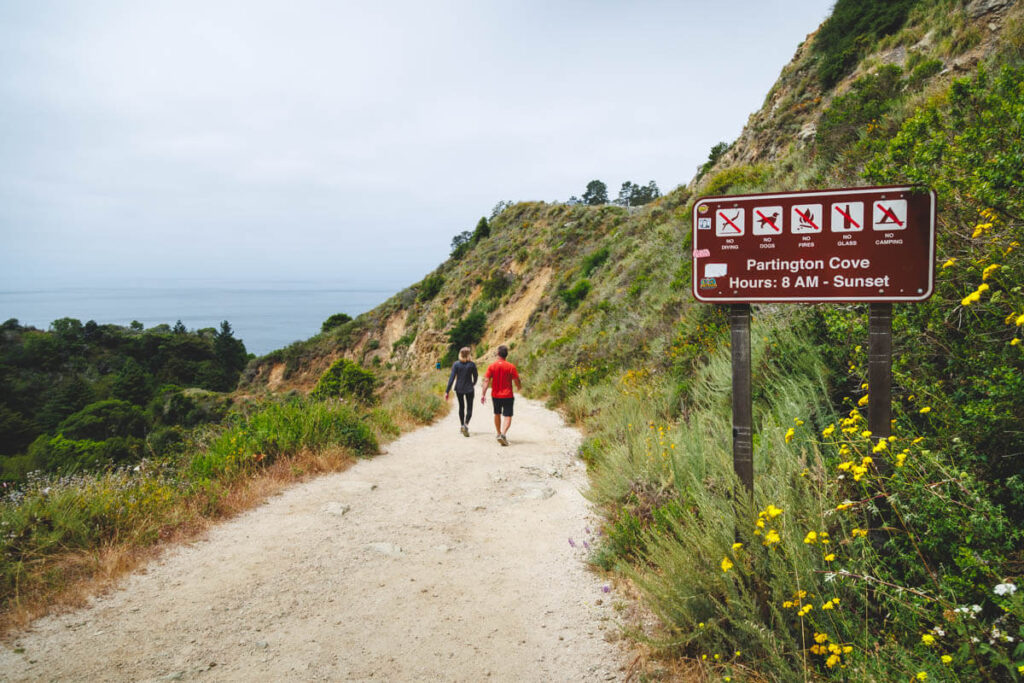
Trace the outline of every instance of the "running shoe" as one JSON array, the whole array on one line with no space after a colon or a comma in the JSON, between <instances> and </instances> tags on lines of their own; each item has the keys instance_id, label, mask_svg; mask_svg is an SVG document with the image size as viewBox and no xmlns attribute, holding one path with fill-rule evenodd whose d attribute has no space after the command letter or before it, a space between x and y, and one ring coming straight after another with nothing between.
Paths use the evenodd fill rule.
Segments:
<instances>
[{"instance_id":1,"label":"running shoe","mask_svg":"<svg viewBox=\"0 0 1024 683\"><path fill-rule=\"evenodd\" d=\"M507 438L504 434L500 434L499 433L498 438L499 443L503 446L508 446L508 442Z\"/></svg>"},{"instance_id":2,"label":"running shoe","mask_svg":"<svg viewBox=\"0 0 1024 683\"><path fill-rule=\"evenodd\" d=\"M461 428L461 432L465 437L469 437L469 431L467 426L463 424Z\"/></svg>"}]
</instances>

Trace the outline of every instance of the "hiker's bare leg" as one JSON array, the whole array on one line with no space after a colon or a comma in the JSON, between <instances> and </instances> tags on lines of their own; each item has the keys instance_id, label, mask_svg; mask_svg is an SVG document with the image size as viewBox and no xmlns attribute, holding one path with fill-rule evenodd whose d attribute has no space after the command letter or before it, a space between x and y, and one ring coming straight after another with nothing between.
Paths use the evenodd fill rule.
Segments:
<instances>
[{"instance_id":1,"label":"hiker's bare leg","mask_svg":"<svg viewBox=\"0 0 1024 683\"><path fill-rule=\"evenodd\" d=\"M503 416L503 427L501 433L507 435L508 430L510 426L512 418L511 416Z\"/></svg>"},{"instance_id":2,"label":"hiker's bare leg","mask_svg":"<svg viewBox=\"0 0 1024 683\"><path fill-rule=\"evenodd\" d=\"M501 434L501 414L494 414L494 422L497 434Z\"/></svg>"}]
</instances>

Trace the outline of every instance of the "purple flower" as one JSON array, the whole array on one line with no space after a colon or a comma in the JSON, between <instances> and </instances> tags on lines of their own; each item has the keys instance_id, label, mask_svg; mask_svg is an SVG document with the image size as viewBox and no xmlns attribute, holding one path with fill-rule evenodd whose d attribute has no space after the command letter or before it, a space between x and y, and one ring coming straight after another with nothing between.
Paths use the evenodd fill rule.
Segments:
<instances>
[{"instance_id":1,"label":"purple flower","mask_svg":"<svg viewBox=\"0 0 1024 683\"><path fill-rule=\"evenodd\" d=\"M606 584L602 586L602 592L607 593L611 592L610 591L610 586Z\"/></svg>"},{"instance_id":2,"label":"purple flower","mask_svg":"<svg viewBox=\"0 0 1024 683\"><path fill-rule=\"evenodd\" d=\"M583 544L584 548L588 550L590 549L590 546L588 542L584 541Z\"/></svg>"},{"instance_id":3,"label":"purple flower","mask_svg":"<svg viewBox=\"0 0 1024 683\"><path fill-rule=\"evenodd\" d=\"M573 539L569 537L568 541L569 545L574 548L576 547L576 545Z\"/></svg>"}]
</instances>

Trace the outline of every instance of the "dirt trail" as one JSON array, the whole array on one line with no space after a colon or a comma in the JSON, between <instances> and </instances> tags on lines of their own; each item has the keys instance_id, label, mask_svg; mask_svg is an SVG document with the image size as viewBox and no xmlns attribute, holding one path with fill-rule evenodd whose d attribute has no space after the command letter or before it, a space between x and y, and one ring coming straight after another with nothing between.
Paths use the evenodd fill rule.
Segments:
<instances>
[{"instance_id":1,"label":"dirt trail","mask_svg":"<svg viewBox=\"0 0 1024 683\"><path fill-rule=\"evenodd\" d=\"M358 463L347 471L295 486L264 505L212 530L204 540L175 550L85 609L41 620L0 651L0 678L7 680L207 680L582 681L622 680L623 655L615 644L616 615L601 580L585 569L582 549L570 546L587 538L588 508L579 491L585 484L584 467L575 455L580 436L539 404L518 398L508 448L495 442L490 413L477 403L470 439L458 434L456 410L437 424L413 432L386 447L390 453Z\"/></svg>"}]
</instances>

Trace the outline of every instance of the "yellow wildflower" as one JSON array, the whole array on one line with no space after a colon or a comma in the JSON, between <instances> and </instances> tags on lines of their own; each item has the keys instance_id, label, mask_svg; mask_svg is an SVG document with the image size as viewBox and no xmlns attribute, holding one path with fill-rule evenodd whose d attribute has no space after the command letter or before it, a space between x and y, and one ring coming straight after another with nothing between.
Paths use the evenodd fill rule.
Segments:
<instances>
[{"instance_id":1,"label":"yellow wildflower","mask_svg":"<svg viewBox=\"0 0 1024 683\"><path fill-rule=\"evenodd\" d=\"M869 398L869 394L865 394L865 395L861 397L858 401L858 406L864 406L868 404L870 399Z\"/></svg>"},{"instance_id":2,"label":"yellow wildflower","mask_svg":"<svg viewBox=\"0 0 1024 683\"><path fill-rule=\"evenodd\" d=\"M822 435L827 438L831 436L835 431L835 424L833 423L823 430Z\"/></svg>"},{"instance_id":3,"label":"yellow wildflower","mask_svg":"<svg viewBox=\"0 0 1024 683\"><path fill-rule=\"evenodd\" d=\"M838 511L846 510L852 506L852 503L842 503L837 506L836 509Z\"/></svg>"},{"instance_id":4,"label":"yellow wildflower","mask_svg":"<svg viewBox=\"0 0 1024 683\"><path fill-rule=\"evenodd\" d=\"M1016 318L1015 323L1014 321L1015 326L1024 326L1024 313L1023 313L1018 317Z\"/></svg>"},{"instance_id":5,"label":"yellow wildflower","mask_svg":"<svg viewBox=\"0 0 1024 683\"><path fill-rule=\"evenodd\" d=\"M862 529L858 528L855 528L851 531L851 535L855 538L859 536L865 536L868 534L867 530Z\"/></svg>"},{"instance_id":6,"label":"yellow wildflower","mask_svg":"<svg viewBox=\"0 0 1024 683\"><path fill-rule=\"evenodd\" d=\"M788 445L790 443L795 434L794 428L789 428L785 434L785 441Z\"/></svg>"},{"instance_id":7,"label":"yellow wildflower","mask_svg":"<svg viewBox=\"0 0 1024 683\"><path fill-rule=\"evenodd\" d=\"M915 445L920 442L924 440L924 437L916 437L911 443L911 445Z\"/></svg>"},{"instance_id":8,"label":"yellow wildflower","mask_svg":"<svg viewBox=\"0 0 1024 683\"><path fill-rule=\"evenodd\" d=\"M1015 346L1021 343L1019 338L1014 338L1010 343L1011 346Z\"/></svg>"},{"instance_id":9,"label":"yellow wildflower","mask_svg":"<svg viewBox=\"0 0 1024 683\"><path fill-rule=\"evenodd\" d=\"M961 301L961 305L965 307L969 306L979 301L981 297L981 293L979 291L975 291L965 297Z\"/></svg>"},{"instance_id":10,"label":"yellow wildflower","mask_svg":"<svg viewBox=\"0 0 1024 683\"><path fill-rule=\"evenodd\" d=\"M991 264L983 270L982 277L983 281L987 280L991 275L994 271L1001 267L997 264Z\"/></svg>"},{"instance_id":11,"label":"yellow wildflower","mask_svg":"<svg viewBox=\"0 0 1024 683\"><path fill-rule=\"evenodd\" d=\"M830 562L834 561L836 557L834 553L830 553L824 556L825 561Z\"/></svg>"},{"instance_id":12,"label":"yellow wildflower","mask_svg":"<svg viewBox=\"0 0 1024 683\"><path fill-rule=\"evenodd\" d=\"M922 635L921 639L924 644L930 646L935 643L935 637L931 634L927 633Z\"/></svg>"},{"instance_id":13,"label":"yellow wildflower","mask_svg":"<svg viewBox=\"0 0 1024 683\"><path fill-rule=\"evenodd\" d=\"M882 438L872 449L873 453L878 453L887 449L888 447L888 442Z\"/></svg>"},{"instance_id":14,"label":"yellow wildflower","mask_svg":"<svg viewBox=\"0 0 1024 683\"><path fill-rule=\"evenodd\" d=\"M802 617L809 613L813 608L813 604L806 604L797 612L798 616Z\"/></svg>"},{"instance_id":15,"label":"yellow wildflower","mask_svg":"<svg viewBox=\"0 0 1024 683\"><path fill-rule=\"evenodd\" d=\"M835 654L831 654L826 661L826 665L828 668L832 668L839 663L841 660L839 656Z\"/></svg>"},{"instance_id":16,"label":"yellow wildflower","mask_svg":"<svg viewBox=\"0 0 1024 683\"><path fill-rule=\"evenodd\" d=\"M864 438L868 438L872 436L872 432L869 430L865 430L861 432L861 436Z\"/></svg>"},{"instance_id":17,"label":"yellow wildflower","mask_svg":"<svg viewBox=\"0 0 1024 683\"><path fill-rule=\"evenodd\" d=\"M794 607L795 605L793 601L785 601L782 603L782 607L786 609Z\"/></svg>"},{"instance_id":18,"label":"yellow wildflower","mask_svg":"<svg viewBox=\"0 0 1024 683\"><path fill-rule=\"evenodd\" d=\"M906 452L902 452L896 455L897 462L896 463L896 467L899 468L903 467L907 456Z\"/></svg>"},{"instance_id":19,"label":"yellow wildflower","mask_svg":"<svg viewBox=\"0 0 1024 683\"><path fill-rule=\"evenodd\" d=\"M797 426L800 426L804 424L804 423L801 419L797 418L794 418L794 421Z\"/></svg>"},{"instance_id":20,"label":"yellow wildflower","mask_svg":"<svg viewBox=\"0 0 1024 683\"><path fill-rule=\"evenodd\" d=\"M941 268L945 269L954 265L957 259L954 257L948 259L942 264Z\"/></svg>"},{"instance_id":21,"label":"yellow wildflower","mask_svg":"<svg viewBox=\"0 0 1024 683\"><path fill-rule=\"evenodd\" d=\"M772 529L765 534L765 538L762 544L766 546L778 543L782 540L776 530Z\"/></svg>"},{"instance_id":22,"label":"yellow wildflower","mask_svg":"<svg viewBox=\"0 0 1024 683\"><path fill-rule=\"evenodd\" d=\"M829 636L825 633L821 633L815 632L813 637L816 642L820 644L825 643L829 640Z\"/></svg>"},{"instance_id":23,"label":"yellow wildflower","mask_svg":"<svg viewBox=\"0 0 1024 683\"><path fill-rule=\"evenodd\" d=\"M948 665L953 662L953 658L949 655L942 655L941 658L940 658L943 664Z\"/></svg>"},{"instance_id":24,"label":"yellow wildflower","mask_svg":"<svg viewBox=\"0 0 1024 683\"><path fill-rule=\"evenodd\" d=\"M922 681L923 681L927 680L928 676L927 672L923 671L921 671L916 674L916 679Z\"/></svg>"},{"instance_id":25,"label":"yellow wildflower","mask_svg":"<svg viewBox=\"0 0 1024 683\"><path fill-rule=\"evenodd\" d=\"M727 556L721 562L721 567L723 572L727 572L734 566Z\"/></svg>"},{"instance_id":26,"label":"yellow wildflower","mask_svg":"<svg viewBox=\"0 0 1024 683\"><path fill-rule=\"evenodd\" d=\"M782 514L783 510L771 504L761 513L770 519L778 516Z\"/></svg>"},{"instance_id":27,"label":"yellow wildflower","mask_svg":"<svg viewBox=\"0 0 1024 683\"><path fill-rule=\"evenodd\" d=\"M812 530L807 533L803 542L806 544L812 544L816 543L817 537L817 533Z\"/></svg>"},{"instance_id":28,"label":"yellow wildflower","mask_svg":"<svg viewBox=\"0 0 1024 683\"><path fill-rule=\"evenodd\" d=\"M926 414L930 412L932 410L930 406L926 406L922 408L919 411L920 414Z\"/></svg>"},{"instance_id":29,"label":"yellow wildflower","mask_svg":"<svg viewBox=\"0 0 1024 683\"><path fill-rule=\"evenodd\" d=\"M734 552L742 548L743 544L744 543L738 542L732 544L732 549Z\"/></svg>"},{"instance_id":30,"label":"yellow wildflower","mask_svg":"<svg viewBox=\"0 0 1024 683\"><path fill-rule=\"evenodd\" d=\"M807 592L804 590L799 590L793 595L797 598L801 599L807 596Z\"/></svg>"}]
</instances>

